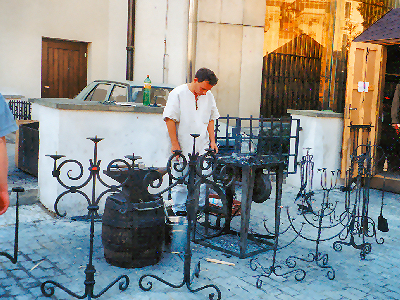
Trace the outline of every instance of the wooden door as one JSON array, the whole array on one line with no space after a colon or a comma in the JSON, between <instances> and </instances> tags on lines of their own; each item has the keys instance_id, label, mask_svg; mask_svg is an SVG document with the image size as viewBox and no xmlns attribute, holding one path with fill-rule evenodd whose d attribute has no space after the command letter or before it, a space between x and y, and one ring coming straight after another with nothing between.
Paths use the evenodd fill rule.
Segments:
<instances>
[{"instance_id":1,"label":"wooden door","mask_svg":"<svg viewBox=\"0 0 400 300\"><path fill-rule=\"evenodd\" d=\"M378 141L379 118L385 70L386 60L385 48L381 45L359 42L353 42L350 47L348 61L348 72L344 116L344 122L341 169L343 178L350 165L350 157L356 147L358 153L363 148L356 145L364 145L368 143L371 145L376 145ZM351 124L356 131L351 132ZM371 151L374 151L374 146Z\"/></svg>"},{"instance_id":2,"label":"wooden door","mask_svg":"<svg viewBox=\"0 0 400 300\"><path fill-rule=\"evenodd\" d=\"M42 41L42 70L41 93L41 98L74 98L87 84L87 43L81 42L75 42L55 39L43 38Z\"/></svg>"}]
</instances>

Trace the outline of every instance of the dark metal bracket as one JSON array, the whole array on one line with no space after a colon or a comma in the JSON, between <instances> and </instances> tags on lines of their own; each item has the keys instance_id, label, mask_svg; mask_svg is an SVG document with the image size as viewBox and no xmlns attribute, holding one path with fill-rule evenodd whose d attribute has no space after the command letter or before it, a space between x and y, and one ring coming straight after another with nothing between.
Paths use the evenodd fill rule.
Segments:
<instances>
[{"instance_id":1,"label":"dark metal bracket","mask_svg":"<svg viewBox=\"0 0 400 300\"><path fill-rule=\"evenodd\" d=\"M8 258L13 264L16 264L18 257L18 247L19 221L19 194L20 192L24 192L24 188L20 187L14 187L11 191L16 193L16 218L15 228L14 247L14 252L13 256L6 252L0 252L0 256L4 256Z\"/></svg>"}]
</instances>

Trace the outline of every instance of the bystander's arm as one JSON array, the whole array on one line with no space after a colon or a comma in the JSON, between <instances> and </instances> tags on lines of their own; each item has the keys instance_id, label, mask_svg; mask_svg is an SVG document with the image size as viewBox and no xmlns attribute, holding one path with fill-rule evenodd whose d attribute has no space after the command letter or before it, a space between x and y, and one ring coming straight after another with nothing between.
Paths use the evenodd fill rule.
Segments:
<instances>
[{"instance_id":1,"label":"bystander's arm","mask_svg":"<svg viewBox=\"0 0 400 300\"><path fill-rule=\"evenodd\" d=\"M7 184L8 165L8 161L5 136L4 138L4 136L0 138L0 215L4 213L7 209L9 205L8 185Z\"/></svg>"},{"instance_id":2,"label":"bystander's arm","mask_svg":"<svg viewBox=\"0 0 400 300\"><path fill-rule=\"evenodd\" d=\"M215 140L214 123L215 123L214 120L210 120L207 127L208 135L209 133L210 147L211 149L215 150L216 153L218 153L218 148Z\"/></svg>"}]
</instances>

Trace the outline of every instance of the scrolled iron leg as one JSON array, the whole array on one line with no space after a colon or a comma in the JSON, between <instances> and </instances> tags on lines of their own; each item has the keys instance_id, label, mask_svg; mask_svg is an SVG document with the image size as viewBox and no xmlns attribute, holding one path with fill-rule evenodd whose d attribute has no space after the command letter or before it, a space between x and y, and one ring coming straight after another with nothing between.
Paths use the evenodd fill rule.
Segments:
<instances>
[{"instance_id":1,"label":"scrolled iron leg","mask_svg":"<svg viewBox=\"0 0 400 300\"><path fill-rule=\"evenodd\" d=\"M81 296L80 296L77 294L66 288L60 284L54 281L50 280L46 281L41 284L41 290L42 294L46 297L51 297L54 295L55 289L54 287L57 287L64 291L68 294L78 299L83 299L87 297L87 291L85 291L85 294ZM49 285L53 285L54 286L49 286Z\"/></svg>"},{"instance_id":2,"label":"scrolled iron leg","mask_svg":"<svg viewBox=\"0 0 400 300\"><path fill-rule=\"evenodd\" d=\"M55 287L59 288L68 294L78 299L84 299L88 296L88 299L94 298L98 298L102 295L118 282L121 281L119 284L119 289L124 292L128 287L130 281L128 275L122 275L117 278L112 282L105 288L97 294L93 294L94 286L95 283L94 278L94 273L92 278L87 278L84 283L85 285L85 292L83 295L79 295L73 292L67 288L56 282L52 280L45 281L41 285L41 291L44 296L48 297L52 297L55 291Z\"/></svg>"},{"instance_id":3,"label":"scrolled iron leg","mask_svg":"<svg viewBox=\"0 0 400 300\"><path fill-rule=\"evenodd\" d=\"M217 293L218 296L216 300L220 300L221 298L221 292L219 288L216 285L212 284L206 285L196 289L192 289L190 285L190 284L187 283L187 287L189 291L193 293L196 292L209 288L214 288ZM209 299L212 300L213 300L215 295L214 293L210 293L209 295Z\"/></svg>"},{"instance_id":4,"label":"scrolled iron leg","mask_svg":"<svg viewBox=\"0 0 400 300\"><path fill-rule=\"evenodd\" d=\"M340 252L342 249L342 245L351 246L356 249L361 250L360 253L360 257L363 261L365 259L366 255L370 253L372 249L372 247L371 243L367 242L362 243L358 245L357 243L356 245L353 235L351 235L350 240L349 242L339 241L335 241L333 244L333 249L336 251Z\"/></svg>"},{"instance_id":5,"label":"scrolled iron leg","mask_svg":"<svg viewBox=\"0 0 400 300\"><path fill-rule=\"evenodd\" d=\"M120 282L119 285L119 289L120 291L124 291L128 288L129 284L130 281L128 276L126 275L122 275L117 278L100 292L96 295L93 296L93 298L97 298L99 297L107 291L119 281L123 279L125 279L125 280Z\"/></svg>"},{"instance_id":6,"label":"scrolled iron leg","mask_svg":"<svg viewBox=\"0 0 400 300\"><path fill-rule=\"evenodd\" d=\"M261 288L263 281L262 283L261 277L269 277L273 274L276 276L288 277L290 274L295 273L294 278L295 276L296 281L301 281L305 278L306 274L305 270L299 269L291 270L287 272L277 272L277 270L282 270L282 266L279 265L271 266L268 268L263 267L257 259L251 259L250 262L250 268L254 271L260 268L262 273L254 277L257 277L256 286L257 288ZM286 265L290 268L292 269L296 267L296 263L293 259L292 261L287 261L291 258L296 258L294 257L289 257L286 261Z\"/></svg>"},{"instance_id":7,"label":"scrolled iron leg","mask_svg":"<svg viewBox=\"0 0 400 300\"><path fill-rule=\"evenodd\" d=\"M151 290L153 285L151 281L149 279L148 281L146 285L147 285L147 287L143 285L143 281L146 277L150 277L155 279L169 286L174 288L178 288L182 287L185 283L184 281L180 284L176 285L169 282L155 275L152 275L148 274L140 277L139 282L139 287L144 291L149 291Z\"/></svg>"},{"instance_id":8,"label":"scrolled iron leg","mask_svg":"<svg viewBox=\"0 0 400 300\"><path fill-rule=\"evenodd\" d=\"M191 286L191 282L185 282L185 279L182 283L178 284L173 284L155 275L151 275L147 274L140 277L139 282L139 287L144 291L149 291L152 289L153 285L150 279L144 284L144 281L146 278L153 278L173 288L179 288L184 287L185 283L189 291L193 293L209 288L214 288L218 296L216 300L220 300L221 298L221 292L218 287L212 284L206 285L196 289L192 289ZM210 292L209 297L210 300L214 299L215 294Z\"/></svg>"}]
</instances>

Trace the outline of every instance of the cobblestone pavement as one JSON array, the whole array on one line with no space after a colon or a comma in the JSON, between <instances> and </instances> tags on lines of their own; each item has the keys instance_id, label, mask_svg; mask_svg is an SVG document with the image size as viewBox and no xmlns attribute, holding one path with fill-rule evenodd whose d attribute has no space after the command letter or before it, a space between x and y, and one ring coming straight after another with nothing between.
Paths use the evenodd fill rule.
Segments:
<instances>
[{"instance_id":1,"label":"cobblestone pavement","mask_svg":"<svg viewBox=\"0 0 400 300\"><path fill-rule=\"evenodd\" d=\"M192 263L202 262L199 278L195 278L191 287L195 288L209 284L216 284L223 294L221 299L400 299L400 229L400 200L397 194L385 193L385 203L383 214L388 220L390 230L386 233L376 231L377 241L373 237L365 239L372 244L372 249L363 261L360 257L360 251L351 246L343 245L341 251L335 251L332 246L333 242L339 240L338 234L344 226L340 225L322 230L321 241L318 246L319 253L328 254L330 268L321 268L316 263L297 260L296 268L304 271L306 275L302 281L296 281L294 272L284 276L276 276L292 270L285 265L285 261L290 255L310 260L310 253L316 253L318 231L307 223L302 215L298 215L294 199L298 189L284 184L281 222L280 249L277 253L275 273L268 277L261 277L260 288L256 286L258 275L262 274L259 267L255 272L250 267L251 258L241 259L192 243L193 254ZM79 295L83 295L84 291L85 269L88 262L89 244L89 223L82 221L71 221L69 217L59 218L46 211L39 203L20 207L19 251L17 264L13 264L5 257L0 257L0 299L50 299L42 296L40 284L49 279L57 282ZM109 265L104 258L101 240L101 222L96 222L95 226L93 263L96 269L94 293L98 293L116 278L124 273L130 277L130 284L126 291L120 291L117 284L102 295L100 299L172 299L207 299L212 289L206 289L192 294L186 286L179 288L172 288L156 280L152 280L153 288L146 293L139 288L138 281L141 275L150 274L157 275L177 285L183 280L183 257L178 254L164 252L160 262L156 265L133 269L124 269ZM251 230L260 233L267 233L265 229L273 226L274 201L271 199L262 204L252 203ZM0 219L0 251L13 252L14 239L15 206L10 208ZM336 214L324 218L322 225L328 227L336 221L344 207L344 193L335 190L329 194L331 203L337 203ZM376 223L380 210L381 192L377 190L370 190L369 214ZM253 257L268 271L272 263L272 250ZM57 287L51 299L76 299ZM297 237L292 227L285 231L289 224L286 206L294 227L302 237ZM207 257L235 264L229 265L207 262ZM331 281L326 274L333 269L335 278ZM324 198L321 191L316 193L315 199ZM237 216L233 222L233 227L237 226ZM319 221L310 219L313 224Z\"/></svg>"}]
</instances>

